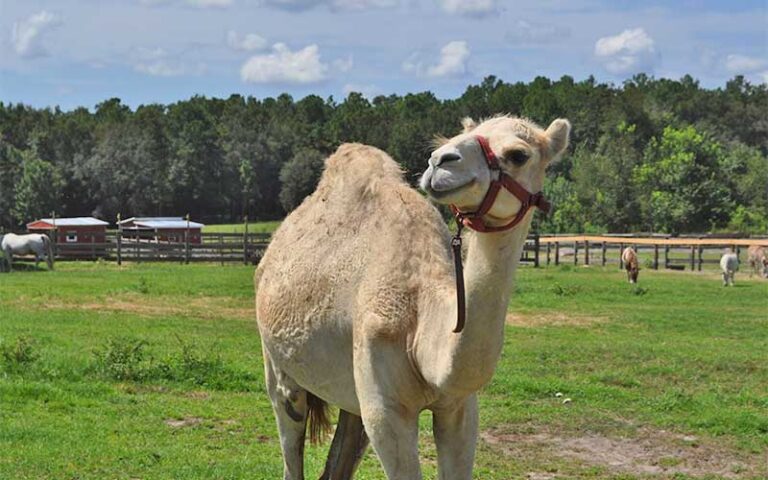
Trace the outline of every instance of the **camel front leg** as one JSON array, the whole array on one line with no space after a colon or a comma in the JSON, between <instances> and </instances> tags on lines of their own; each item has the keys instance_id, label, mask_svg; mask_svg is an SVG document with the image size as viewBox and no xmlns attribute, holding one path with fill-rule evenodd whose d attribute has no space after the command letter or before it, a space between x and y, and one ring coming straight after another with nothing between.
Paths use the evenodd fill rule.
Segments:
<instances>
[{"instance_id":1,"label":"camel front leg","mask_svg":"<svg viewBox=\"0 0 768 480\"><path fill-rule=\"evenodd\" d=\"M433 428L438 458L438 480L471 480L476 446L478 427L478 411L476 394L472 394L461 404L453 408L437 409L433 411Z\"/></svg>"},{"instance_id":2,"label":"camel front leg","mask_svg":"<svg viewBox=\"0 0 768 480\"><path fill-rule=\"evenodd\" d=\"M355 347L355 381L364 428L389 480L422 480L418 450L418 409L404 404L402 396L412 388L409 363L403 351L396 344L385 341L363 342Z\"/></svg>"}]
</instances>

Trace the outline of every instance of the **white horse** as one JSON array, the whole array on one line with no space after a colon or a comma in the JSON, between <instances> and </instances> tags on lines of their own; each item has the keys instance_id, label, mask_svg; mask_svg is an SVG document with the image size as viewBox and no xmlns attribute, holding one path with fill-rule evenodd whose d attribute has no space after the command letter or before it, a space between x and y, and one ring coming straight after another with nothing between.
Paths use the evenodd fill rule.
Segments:
<instances>
[{"instance_id":1,"label":"white horse","mask_svg":"<svg viewBox=\"0 0 768 480\"><path fill-rule=\"evenodd\" d=\"M9 271L12 271L13 255L23 255L34 254L36 262L35 265L38 266L40 261L44 258L48 266L49 270L53 270L53 255L51 242L47 235L41 234L34 234L18 235L10 233L0 237L0 249L2 249Z\"/></svg>"}]
</instances>

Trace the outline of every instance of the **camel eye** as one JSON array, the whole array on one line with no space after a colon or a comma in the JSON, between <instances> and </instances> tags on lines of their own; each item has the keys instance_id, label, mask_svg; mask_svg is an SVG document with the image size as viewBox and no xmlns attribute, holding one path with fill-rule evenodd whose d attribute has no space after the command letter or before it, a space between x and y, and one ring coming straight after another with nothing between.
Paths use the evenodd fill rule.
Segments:
<instances>
[{"instance_id":1,"label":"camel eye","mask_svg":"<svg viewBox=\"0 0 768 480\"><path fill-rule=\"evenodd\" d=\"M525 164L529 158L528 153L522 150L512 150L504 154L504 160L511 163L516 166L521 166Z\"/></svg>"}]
</instances>

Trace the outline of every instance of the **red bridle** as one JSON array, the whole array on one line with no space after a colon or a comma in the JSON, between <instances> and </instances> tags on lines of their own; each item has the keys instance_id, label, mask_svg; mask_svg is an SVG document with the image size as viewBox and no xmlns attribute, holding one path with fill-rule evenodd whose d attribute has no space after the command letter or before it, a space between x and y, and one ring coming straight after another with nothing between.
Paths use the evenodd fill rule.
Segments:
<instances>
[{"instance_id":1,"label":"red bridle","mask_svg":"<svg viewBox=\"0 0 768 480\"><path fill-rule=\"evenodd\" d=\"M503 231L513 228L523 220L529 209L535 207L548 214L552 205L544 197L542 191L532 194L501 169L499 162L488 141L485 137L479 135L475 137L482 150L485 159L492 176L497 176L492 179L488 190L478 209L474 212L462 212L454 205L449 205L458 223L480 232L496 232ZM507 190L520 200L521 206L517 214L506 224L499 226L487 225L483 218L491 209L502 187Z\"/></svg>"},{"instance_id":2,"label":"red bridle","mask_svg":"<svg viewBox=\"0 0 768 480\"><path fill-rule=\"evenodd\" d=\"M463 212L451 203L450 207L457 221L457 233L452 239L451 245L453 251L457 288L457 323L453 333L459 333L463 330L466 318L465 295L461 254L462 241L461 236L462 228L466 226L476 231L485 233L505 231L513 228L521 222L529 210L534 207L538 208L546 214L550 211L551 205L544 197L542 191L532 194L516 181L502 170L496 156L485 137L477 135L476 139L480 146L489 169L493 178L486 194L478 209L473 212ZM487 225L483 218L491 209L502 187L506 189L521 201L521 206L518 212L508 223L498 226Z\"/></svg>"}]
</instances>

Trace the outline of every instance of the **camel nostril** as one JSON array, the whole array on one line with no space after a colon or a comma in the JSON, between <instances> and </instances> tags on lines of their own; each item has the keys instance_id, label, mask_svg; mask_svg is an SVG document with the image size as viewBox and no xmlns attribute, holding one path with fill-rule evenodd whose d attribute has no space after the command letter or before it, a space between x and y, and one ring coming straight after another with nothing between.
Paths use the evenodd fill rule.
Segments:
<instances>
[{"instance_id":1,"label":"camel nostril","mask_svg":"<svg viewBox=\"0 0 768 480\"><path fill-rule=\"evenodd\" d=\"M456 153L450 152L451 153L446 153L440 156L436 165L436 166L440 166L444 163L460 160L461 159L460 155Z\"/></svg>"}]
</instances>

